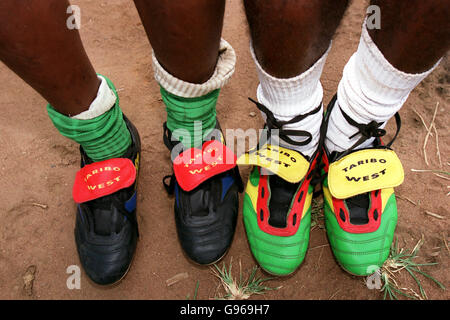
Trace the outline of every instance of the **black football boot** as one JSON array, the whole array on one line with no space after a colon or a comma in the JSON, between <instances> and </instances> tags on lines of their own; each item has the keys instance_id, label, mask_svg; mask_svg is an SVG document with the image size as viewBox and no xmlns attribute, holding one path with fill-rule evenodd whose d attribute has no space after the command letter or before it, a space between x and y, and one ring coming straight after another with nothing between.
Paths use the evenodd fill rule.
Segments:
<instances>
[{"instance_id":1,"label":"black football boot","mask_svg":"<svg viewBox=\"0 0 450 320\"><path fill-rule=\"evenodd\" d=\"M136 248L138 236L138 227L136 213L137 185L141 147L140 139L137 129L124 115L125 122L131 135L132 144L121 158L130 159L136 171L135 180L130 185L111 194L92 200L78 204L78 211L76 216L75 239L80 261L86 273L93 282L102 285L115 284L124 278L130 267ZM94 163L80 146L81 156L81 168Z\"/></svg>"},{"instance_id":2,"label":"black football boot","mask_svg":"<svg viewBox=\"0 0 450 320\"><path fill-rule=\"evenodd\" d=\"M224 256L231 244L235 231L239 205L239 192L243 191L242 182L237 165L234 168L211 177L190 191L184 191L174 174L164 177L164 184L169 194L175 194L175 200L174 209L176 226L179 240L184 251L189 258L196 263L203 265L213 264ZM164 123L164 142L172 154L172 162L177 155L172 151L180 142L174 139L170 131ZM204 139L204 144L214 139L224 143L222 132L217 121L216 129ZM165 183L167 179L171 179L169 183Z\"/></svg>"}]
</instances>

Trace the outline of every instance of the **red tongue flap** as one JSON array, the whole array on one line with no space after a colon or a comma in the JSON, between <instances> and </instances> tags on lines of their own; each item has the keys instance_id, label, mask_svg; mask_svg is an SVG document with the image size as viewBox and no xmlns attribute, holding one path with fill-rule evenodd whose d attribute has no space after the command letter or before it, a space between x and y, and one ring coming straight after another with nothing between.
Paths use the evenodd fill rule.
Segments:
<instances>
[{"instance_id":1,"label":"red tongue flap","mask_svg":"<svg viewBox=\"0 0 450 320\"><path fill-rule=\"evenodd\" d=\"M90 164L85 166L77 172L73 189L73 197L76 203L82 203L96 199L113 193L117 191L128 187L132 185L136 178L136 169L131 160L124 158L116 158Z\"/></svg>"},{"instance_id":2,"label":"red tongue flap","mask_svg":"<svg viewBox=\"0 0 450 320\"><path fill-rule=\"evenodd\" d=\"M199 185L210 178L224 172L228 171L236 166L236 157L232 151L220 142L216 140L204 142L201 150L196 148L189 149L180 154L173 162L173 166L176 179L181 188L186 191L190 191L194 189Z\"/></svg>"}]
</instances>

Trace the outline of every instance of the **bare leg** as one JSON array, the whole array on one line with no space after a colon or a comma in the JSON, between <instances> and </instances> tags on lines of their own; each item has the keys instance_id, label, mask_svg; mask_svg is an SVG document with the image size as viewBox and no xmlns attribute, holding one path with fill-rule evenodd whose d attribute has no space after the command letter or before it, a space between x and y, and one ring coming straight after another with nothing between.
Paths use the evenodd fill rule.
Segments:
<instances>
[{"instance_id":1,"label":"bare leg","mask_svg":"<svg viewBox=\"0 0 450 320\"><path fill-rule=\"evenodd\" d=\"M225 0L134 0L158 62L154 70L156 79L162 88L161 95L167 111L167 120L164 132L166 145L171 151L172 159L180 154L180 147L199 147L207 140L211 140L210 133L217 138L218 134L213 130L216 126L216 105L220 90L234 70L234 50L224 50L219 54L225 5ZM175 220L181 246L189 258L199 264L207 265L216 262L223 257L231 243L235 229L238 210L238 181L228 172L223 175L214 175L203 183L188 191L183 188L182 177L171 176L171 182L166 185L168 191L173 191L174 182L177 181L177 199L174 206ZM224 175L231 178L230 186L222 187Z\"/></svg>"},{"instance_id":2,"label":"bare leg","mask_svg":"<svg viewBox=\"0 0 450 320\"><path fill-rule=\"evenodd\" d=\"M225 0L187 0L183 1L163 0L134 0L155 54L160 64L172 75L182 80L192 83L202 83L207 81L213 74L217 61L224 16Z\"/></svg>"},{"instance_id":3,"label":"bare leg","mask_svg":"<svg viewBox=\"0 0 450 320\"><path fill-rule=\"evenodd\" d=\"M100 83L83 47L78 30L69 30L66 25L67 15L66 11L69 5L68 0L50 0L46 1L36 0L17 1L13 0L2 0L0 4L0 58L5 64L38 92L58 111L66 115L76 115L88 109L91 102L95 99Z\"/></svg>"},{"instance_id":4,"label":"bare leg","mask_svg":"<svg viewBox=\"0 0 450 320\"><path fill-rule=\"evenodd\" d=\"M247 18L249 23L252 41L256 56L262 67L270 74L278 78L288 78L298 75L307 70L326 52L348 4L348 0L329 1L325 0L292 0L288 1L270 0L263 1L255 0L244 0Z\"/></svg>"},{"instance_id":5,"label":"bare leg","mask_svg":"<svg viewBox=\"0 0 450 320\"><path fill-rule=\"evenodd\" d=\"M395 1L377 0L372 0L370 4L379 6L381 10L381 29L377 29L369 30L369 34L388 61L396 68L407 73L420 73L430 69L447 51L450 45L450 0L429 1L415 0L399 0Z\"/></svg>"}]
</instances>

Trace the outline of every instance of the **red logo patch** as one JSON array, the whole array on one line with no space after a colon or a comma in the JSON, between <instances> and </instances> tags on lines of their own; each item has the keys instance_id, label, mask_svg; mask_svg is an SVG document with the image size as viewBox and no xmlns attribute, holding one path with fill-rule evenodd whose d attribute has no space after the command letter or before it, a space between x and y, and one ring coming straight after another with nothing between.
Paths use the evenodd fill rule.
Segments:
<instances>
[{"instance_id":1,"label":"red logo patch","mask_svg":"<svg viewBox=\"0 0 450 320\"><path fill-rule=\"evenodd\" d=\"M174 160L173 165L174 171L177 181L182 189L186 191L190 191L194 189L199 185L210 178L221 173L228 171L236 166L236 157L232 151L220 142L216 140L212 140L204 143L201 150L196 148L192 148L187 150L182 153Z\"/></svg>"},{"instance_id":2,"label":"red logo patch","mask_svg":"<svg viewBox=\"0 0 450 320\"><path fill-rule=\"evenodd\" d=\"M96 199L113 193L117 191L128 187L132 185L136 178L136 169L131 160L124 158L115 158L87 165L77 172L73 189L73 197L76 203L82 203Z\"/></svg>"}]
</instances>

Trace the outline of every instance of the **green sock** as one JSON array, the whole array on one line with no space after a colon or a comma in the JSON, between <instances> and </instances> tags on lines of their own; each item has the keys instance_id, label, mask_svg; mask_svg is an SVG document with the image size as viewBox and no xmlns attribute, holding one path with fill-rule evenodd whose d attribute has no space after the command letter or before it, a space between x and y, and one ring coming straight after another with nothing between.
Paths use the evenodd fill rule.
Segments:
<instances>
[{"instance_id":1,"label":"green sock","mask_svg":"<svg viewBox=\"0 0 450 320\"><path fill-rule=\"evenodd\" d=\"M216 127L216 106L220 90L219 88L201 97L191 98L185 98L174 95L170 93L161 87L161 93L163 101L166 106L167 116L167 126L177 140L181 141L186 148L195 147L202 146L203 138L211 132ZM195 124L202 124L200 133L199 128L195 128Z\"/></svg>"},{"instance_id":2,"label":"green sock","mask_svg":"<svg viewBox=\"0 0 450 320\"><path fill-rule=\"evenodd\" d=\"M122 112L119 106L119 99L115 88L110 80L105 77L109 86L114 92L117 98L115 106L103 114L95 118L86 120L73 119L58 112L48 103L47 110L50 118L55 126L62 135L75 141L81 145L88 156L95 162L105 160L122 156L132 143L130 133L123 118Z\"/></svg>"}]
</instances>

